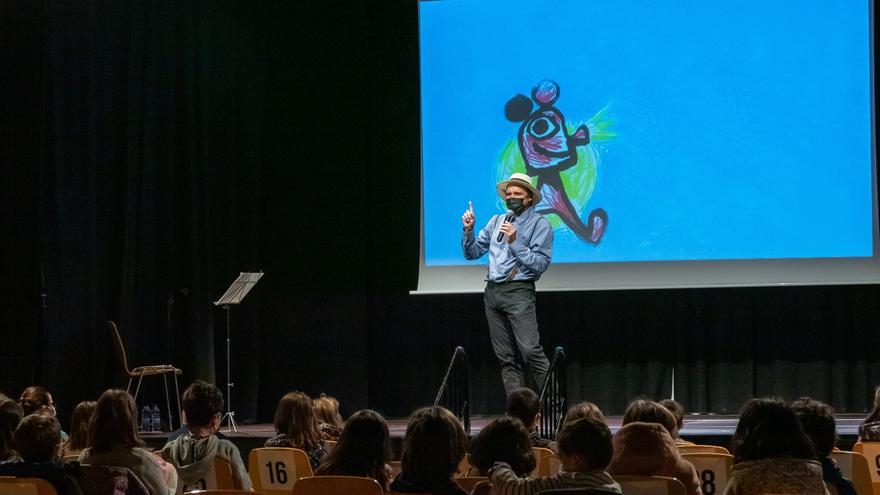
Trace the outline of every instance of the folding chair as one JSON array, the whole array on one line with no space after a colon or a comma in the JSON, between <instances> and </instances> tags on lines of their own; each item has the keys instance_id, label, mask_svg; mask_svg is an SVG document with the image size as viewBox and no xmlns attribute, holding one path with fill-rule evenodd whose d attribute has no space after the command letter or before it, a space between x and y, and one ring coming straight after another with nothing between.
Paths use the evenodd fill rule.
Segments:
<instances>
[{"instance_id":1,"label":"folding chair","mask_svg":"<svg viewBox=\"0 0 880 495\"><path fill-rule=\"evenodd\" d=\"M466 491L471 492L477 484L484 481L488 482L488 478L484 476L475 476L471 477L461 477L455 478L455 482L463 489Z\"/></svg>"},{"instance_id":2,"label":"folding chair","mask_svg":"<svg viewBox=\"0 0 880 495\"><path fill-rule=\"evenodd\" d=\"M872 484L872 493L876 495L880 493L880 442L857 442L853 447L853 451L862 454L866 460L869 474Z\"/></svg>"},{"instance_id":3,"label":"folding chair","mask_svg":"<svg viewBox=\"0 0 880 495\"><path fill-rule=\"evenodd\" d=\"M117 357L119 364L129 379L126 391L130 393L130 388L135 377L139 379L133 397L136 401L142 381L145 376L156 376L161 375L163 379L169 420L168 424L171 431L174 431L173 420L168 388L167 375L170 374L174 377L175 396L177 403L178 418L180 418L180 395L178 381L177 377L182 374L182 370L179 369L170 364L140 366L130 370L128 367L127 355L121 335L116 324L112 321L108 320L106 323L108 331L116 349Z\"/></svg>"},{"instance_id":4,"label":"folding chair","mask_svg":"<svg viewBox=\"0 0 880 495\"><path fill-rule=\"evenodd\" d=\"M711 453L730 454L727 448L711 445L680 445L677 446L680 453L700 453L704 452Z\"/></svg>"},{"instance_id":5,"label":"folding chair","mask_svg":"<svg viewBox=\"0 0 880 495\"><path fill-rule=\"evenodd\" d=\"M266 495L260 492L256 492L241 490L195 490L184 493L184 495Z\"/></svg>"},{"instance_id":6,"label":"folding chair","mask_svg":"<svg viewBox=\"0 0 880 495\"><path fill-rule=\"evenodd\" d=\"M699 452L695 453L681 453L681 457L694 465L699 476L701 487L703 493L723 493L728 483L733 464L733 456L728 454Z\"/></svg>"},{"instance_id":7,"label":"folding chair","mask_svg":"<svg viewBox=\"0 0 880 495\"><path fill-rule=\"evenodd\" d=\"M313 476L313 472L307 455L302 449L272 447L252 449L248 458L248 473L255 490L262 491L267 495L284 494L289 494L298 479Z\"/></svg>"},{"instance_id":8,"label":"folding chair","mask_svg":"<svg viewBox=\"0 0 880 495\"><path fill-rule=\"evenodd\" d=\"M56 491L50 483L42 479L36 478L24 478L0 476L0 492L4 495L57 495Z\"/></svg>"},{"instance_id":9,"label":"folding chair","mask_svg":"<svg viewBox=\"0 0 880 495\"><path fill-rule=\"evenodd\" d=\"M687 495L687 491L684 485L680 481L675 478L655 476L615 475L614 478L621 486L623 491L626 495Z\"/></svg>"},{"instance_id":10,"label":"folding chair","mask_svg":"<svg viewBox=\"0 0 880 495\"><path fill-rule=\"evenodd\" d=\"M364 477L342 476L317 476L313 477L307 477L298 479L293 486L292 495L384 495L382 488L376 480Z\"/></svg>"},{"instance_id":11,"label":"folding chair","mask_svg":"<svg viewBox=\"0 0 880 495\"><path fill-rule=\"evenodd\" d=\"M551 449L540 447L531 447L536 461L536 466L532 473L532 477L551 477L558 473L561 469L561 461Z\"/></svg>"},{"instance_id":12,"label":"folding chair","mask_svg":"<svg viewBox=\"0 0 880 495\"><path fill-rule=\"evenodd\" d=\"M186 493L199 490L236 490L231 463L227 460L223 458L215 456L214 461L209 470L193 483L189 484L183 482L183 480L179 480L176 492L177 495L183 495Z\"/></svg>"}]
</instances>

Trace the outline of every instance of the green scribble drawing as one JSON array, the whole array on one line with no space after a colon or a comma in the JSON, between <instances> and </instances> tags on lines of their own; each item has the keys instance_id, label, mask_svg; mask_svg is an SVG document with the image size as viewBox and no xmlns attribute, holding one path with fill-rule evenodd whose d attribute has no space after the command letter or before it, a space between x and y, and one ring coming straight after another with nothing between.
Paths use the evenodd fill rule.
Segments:
<instances>
[{"instance_id":1,"label":"green scribble drawing","mask_svg":"<svg viewBox=\"0 0 880 495\"><path fill-rule=\"evenodd\" d=\"M577 164L573 167L560 173L564 187L579 215L582 216L597 184L597 171L600 160L594 146L579 146L577 150ZM514 173L525 173L526 168L515 137L508 141L501 150L496 167L495 182L501 182ZM617 135L613 128L615 122L609 111L610 101L585 122L590 132L590 143L594 144L599 142L612 140ZM546 216L555 230L566 226L556 214L547 214ZM569 134L573 134L583 121L565 124ZM498 207L502 210L506 208L503 200L497 199Z\"/></svg>"}]
</instances>

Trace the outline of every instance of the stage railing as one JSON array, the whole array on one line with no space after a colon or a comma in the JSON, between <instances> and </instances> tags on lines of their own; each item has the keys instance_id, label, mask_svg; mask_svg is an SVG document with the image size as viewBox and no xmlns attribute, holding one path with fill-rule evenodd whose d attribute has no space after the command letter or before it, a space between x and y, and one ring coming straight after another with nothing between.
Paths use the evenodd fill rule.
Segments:
<instances>
[{"instance_id":1,"label":"stage railing","mask_svg":"<svg viewBox=\"0 0 880 495\"><path fill-rule=\"evenodd\" d=\"M561 425L568 407L567 400L567 361L563 347L559 346L555 348L548 373L543 384L540 396L541 410L541 418L538 428L539 435L544 438L554 439L557 431Z\"/></svg>"},{"instance_id":2,"label":"stage railing","mask_svg":"<svg viewBox=\"0 0 880 495\"><path fill-rule=\"evenodd\" d=\"M466 434L470 435L470 413L469 390L469 380L467 356L464 347L458 346L454 352L434 402L434 406L442 406L453 412L461 422Z\"/></svg>"}]
</instances>

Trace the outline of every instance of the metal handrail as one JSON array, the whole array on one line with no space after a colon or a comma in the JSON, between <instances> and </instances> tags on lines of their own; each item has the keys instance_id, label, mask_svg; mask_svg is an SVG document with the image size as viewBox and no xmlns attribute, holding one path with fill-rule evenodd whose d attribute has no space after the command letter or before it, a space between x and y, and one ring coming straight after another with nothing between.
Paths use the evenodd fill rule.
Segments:
<instances>
[{"instance_id":1,"label":"metal handrail","mask_svg":"<svg viewBox=\"0 0 880 495\"><path fill-rule=\"evenodd\" d=\"M539 435L544 438L553 439L561 424L567 409L567 362L564 348L559 346L554 349L553 357L542 387L540 397L540 406L541 418L538 428Z\"/></svg>"},{"instance_id":2,"label":"metal handrail","mask_svg":"<svg viewBox=\"0 0 880 495\"><path fill-rule=\"evenodd\" d=\"M466 434L470 435L470 413L468 365L466 353L464 347L458 346L454 352L434 402L435 406L444 406L455 414L461 422ZM445 404L441 403L445 395L447 400Z\"/></svg>"}]
</instances>

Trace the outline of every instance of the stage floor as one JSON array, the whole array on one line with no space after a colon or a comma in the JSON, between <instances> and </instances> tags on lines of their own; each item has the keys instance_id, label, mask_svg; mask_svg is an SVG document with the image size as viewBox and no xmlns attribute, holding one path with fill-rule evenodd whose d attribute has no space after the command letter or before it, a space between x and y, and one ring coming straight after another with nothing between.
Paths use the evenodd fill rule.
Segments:
<instances>
[{"instance_id":1,"label":"stage floor","mask_svg":"<svg viewBox=\"0 0 880 495\"><path fill-rule=\"evenodd\" d=\"M708 444L729 447L731 438L736 428L738 416L732 415L686 415L681 436L690 441L700 444ZM222 433L231 439L240 449L244 458L251 449L259 447L269 438L275 435L274 426L268 422L263 424L239 425L237 432L229 432L225 426L221 429ZM844 450L850 450L857 439L859 426L866 416L862 414L842 414L836 416L838 437L838 447ZM387 420L392 441L392 446L395 456L399 456L400 449L406 426L407 418ZM141 436L152 448L162 448L167 438L167 433L148 433ZM479 416L471 418L471 436L475 435L496 416ZM612 433L620 429L622 422L622 416L611 416L606 418Z\"/></svg>"}]
</instances>

